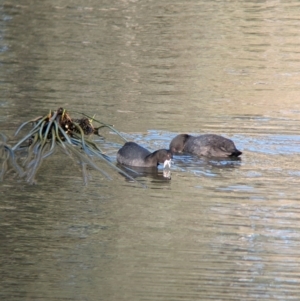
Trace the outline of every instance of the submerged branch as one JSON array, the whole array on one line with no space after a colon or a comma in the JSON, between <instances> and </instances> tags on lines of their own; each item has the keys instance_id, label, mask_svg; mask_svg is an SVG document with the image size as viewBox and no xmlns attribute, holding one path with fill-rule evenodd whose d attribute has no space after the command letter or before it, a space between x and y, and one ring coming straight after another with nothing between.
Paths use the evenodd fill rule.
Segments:
<instances>
[{"instance_id":1,"label":"submerged branch","mask_svg":"<svg viewBox=\"0 0 300 301\"><path fill-rule=\"evenodd\" d=\"M0 182L4 179L5 174L12 168L21 177L25 177L27 182L34 183L37 172L43 161L55 152L57 145L65 154L74 159L81 167L84 184L88 184L88 167L92 168L100 172L108 179L112 179L108 173L98 166L94 159L99 159L104 162L115 171L123 175L127 178L144 186L123 170L117 167L95 142L91 141L88 137L92 134L98 134L99 129L105 127L110 129L124 140L128 140L111 125L102 122L85 114L81 114L86 117L79 119L72 119L65 109L61 108L55 111L50 110L47 115L38 117L22 123L16 131L15 136L19 135L28 125L32 125L31 129L12 146L8 146L6 137L0 133L0 138L2 135L2 140L0 140ZM93 120L101 125L96 129L92 124ZM20 153L26 153L25 159Z\"/></svg>"}]
</instances>

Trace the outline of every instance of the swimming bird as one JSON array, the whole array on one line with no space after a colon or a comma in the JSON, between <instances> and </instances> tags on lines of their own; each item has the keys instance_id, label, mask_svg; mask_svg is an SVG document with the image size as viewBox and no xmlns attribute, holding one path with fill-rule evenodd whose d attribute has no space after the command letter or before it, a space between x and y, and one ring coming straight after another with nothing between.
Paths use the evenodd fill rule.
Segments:
<instances>
[{"instance_id":1,"label":"swimming bird","mask_svg":"<svg viewBox=\"0 0 300 301\"><path fill-rule=\"evenodd\" d=\"M243 153L237 149L233 141L219 135L213 134L205 134L198 136L193 136L186 134L181 134L172 139L170 146L170 150L174 153L180 153L184 152L200 156L211 157L237 157Z\"/></svg>"},{"instance_id":2,"label":"swimming bird","mask_svg":"<svg viewBox=\"0 0 300 301\"><path fill-rule=\"evenodd\" d=\"M117 162L121 164L129 166L142 167L157 167L161 163L166 167L171 167L172 151L164 149L160 149L152 153L146 149L134 142L126 142L119 150L117 154Z\"/></svg>"}]
</instances>

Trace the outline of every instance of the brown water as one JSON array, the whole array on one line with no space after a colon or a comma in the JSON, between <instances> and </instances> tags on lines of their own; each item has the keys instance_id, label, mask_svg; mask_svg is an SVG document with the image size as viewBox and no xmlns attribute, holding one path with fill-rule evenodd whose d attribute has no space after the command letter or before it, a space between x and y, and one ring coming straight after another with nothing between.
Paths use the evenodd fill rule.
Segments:
<instances>
[{"instance_id":1,"label":"brown water","mask_svg":"<svg viewBox=\"0 0 300 301\"><path fill-rule=\"evenodd\" d=\"M92 170L89 185L84 187L79 168L65 156L56 155L45 162L38 174L37 185L31 186L9 175L0 185L0 300L290 300L300 300L300 205L298 184L300 180L299 94L300 90L300 5L298 1L94 1L31 1L5 1L0 7L0 131L10 136L20 123L62 106L73 112L77 111L96 115L99 119L113 124L129 138L152 150L167 146L176 133L217 133L233 139L243 154L241 161L222 161L198 159L187 156L175 157L170 181L162 179L161 174L142 176L138 180L146 185L146 189L107 169L114 178L111 182ZM122 141L108 131L104 131L105 141L99 142L113 160Z\"/></svg>"}]
</instances>

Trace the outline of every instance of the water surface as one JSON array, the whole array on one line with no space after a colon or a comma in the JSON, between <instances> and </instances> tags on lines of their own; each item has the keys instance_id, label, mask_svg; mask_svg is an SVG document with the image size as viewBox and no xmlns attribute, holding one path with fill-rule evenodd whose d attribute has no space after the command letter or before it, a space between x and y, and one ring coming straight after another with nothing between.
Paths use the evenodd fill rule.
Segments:
<instances>
[{"instance_id":1,"label":"water surface","mask_svg":"<svg viewBox=\"0 0 300 301\"><path fill-rule=\"evenodd\" d=\"M63 106L72 113L83 112L115 125L128 138L152 150L166 148L177 133L217 133L232 139L243 152L242 159L234 161L197 158L190 156L175 156L170 180L162 179L162 168L155 175L143 174L137 178L143 186L126 179L99 162L114 179L110 181L92 170L89 185L84 187L79 166L59 153L45 161L37 176L37 185L31 186L10 174L0 185L0 253L0 295L3 300L260 300L298 300L300 272L300 209L298 183L300 179L299 128L299 24L300 4L296 1L132 1L53 1L12 1L0 5L0 131L10 137L22 122ZM106 139L98 141L115 163L116 152L123 142L114 134L106 130L102 133Z\"/></svg>"}]
</instances>

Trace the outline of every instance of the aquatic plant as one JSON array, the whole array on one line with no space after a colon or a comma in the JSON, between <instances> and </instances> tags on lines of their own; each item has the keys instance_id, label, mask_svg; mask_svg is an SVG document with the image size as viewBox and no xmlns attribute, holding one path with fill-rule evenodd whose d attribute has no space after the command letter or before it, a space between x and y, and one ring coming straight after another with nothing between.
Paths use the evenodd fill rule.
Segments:
<instances>
[{"instance_id":1,"label":"aquatic plant","mask_svg":"<svg viewBox=\"0 0 300 301\"><path fill-rule=\"evenodd\" d=\"M100 159L106 163L113 169L130 179L135 181L132 177L112 163L110 158L104 153L98 145L89 138L92 134L99 135L99 129L106 127L110 129L120 136L123 140L127 141L113 126L96 120L86 115L80 119L72 119L65 109L61 108L55 111L50 111L47 115L38 117L25 122L18 128L15 134L16 137L24 127L30 124L32 127L25 135L12 146L9 145L5 136L1 134L2 140L0 143L0 155L1 161L0 180L3 180L5 175L8 171L10 166L15 170L19 177L25 177L27 182L31 183L35 183L35 176L44 159L53 154L57 147L70 157L75 159L80 164L83 176L84 183L87 184L88 180L87 166L88 166L102 173L106 178L111 179L111 177L101 168L96 164L95 159ZM93 121L98 122L100 126L95 128L92 123Z\"/></svg>"},{"instance_id":2,"label":"aquatic plant","mask_svg":"<svg viewBox=\"0 0 300 301\"><path fill-rule=\"evenodd\" d=\"M13 168L18 174L21 178L24 174L24 173L23 169L19 166L16 160L15 154L12 149L7 143L7 139L1 132L0 134L2 138L2 141L0 141L0 158L2 158L0 173L0 181L3 181L4 177L4 176L9 169L9 163Z\"/></svg>"}]
</instances>

